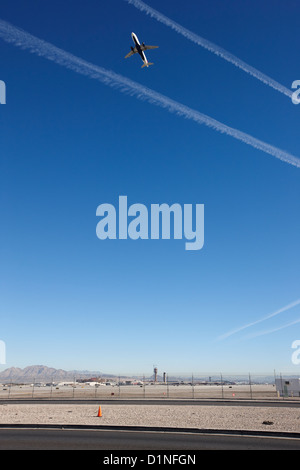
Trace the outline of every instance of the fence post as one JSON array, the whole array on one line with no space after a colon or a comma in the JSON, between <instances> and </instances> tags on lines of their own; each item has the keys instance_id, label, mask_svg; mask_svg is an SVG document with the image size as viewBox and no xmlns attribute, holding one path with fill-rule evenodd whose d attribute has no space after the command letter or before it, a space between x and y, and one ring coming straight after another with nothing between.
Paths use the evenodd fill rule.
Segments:
<instances>
[{"instance_id":1,"label":"fence post","mask_svg":"<svg viewBox=\"0 0 300 470\"><path fill-rule=\"evenodd\" d=\"M222 396L222 400L224 397L223 382L222 373L220 374L221 378L221 384Z\"/></svg>"},{"instance_id":2,"label":"fence post","mask_svg":"<svg viewBox=\"0 0 300 470\"><path fill-rule=\"evenodd\" d=\"M280 378L281 384L282 398L284 401L284 396L283 383L282 374L280 371Z\"/></svg>"},{"instance_id":3,"label":"fence post","mask_svg":"<svg viewBox=\"0 0 300 470\"><path fill-rule=\"evenodd\" d=\"M249 379L250 393L250 399L252 399L252 392L251 379L250 372L249 374Z\"/></svg>"},{"instance_id":4,"label":"fence post","mask_svg":"<svg viewBox=\"0 0 300 470\"><path fill-rule=\"evenodd\" d=\"M194 377L192 372L192 397L194 400Z\"/></svg>"},{"instance_id":5,"label":"fence post","mask_svg":"<svg viewBox=\"0 0 300 470\"><path fill-rule=\"evenodd\" d=\"M274 381L275 393L276 391L276 372L274 368ZM277 396L278 398L278 393Z\"/></svg>"}]
</instances>

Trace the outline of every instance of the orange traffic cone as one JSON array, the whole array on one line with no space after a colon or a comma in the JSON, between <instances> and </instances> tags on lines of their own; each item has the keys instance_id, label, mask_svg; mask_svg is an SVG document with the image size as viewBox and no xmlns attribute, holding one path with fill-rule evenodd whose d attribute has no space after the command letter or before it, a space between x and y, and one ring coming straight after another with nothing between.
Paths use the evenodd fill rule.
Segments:
<instances>
[{"instance_id":1,"label":"orange traffic cone","mask_svg":"<svg viewBox=\"0 0 300 470\"><path fill-rule=\"evenodd\" d=\"M99 405L98 415L96 416L101 417L102 417L101 405L100 407Z\"/></svg>"}]
</instances>

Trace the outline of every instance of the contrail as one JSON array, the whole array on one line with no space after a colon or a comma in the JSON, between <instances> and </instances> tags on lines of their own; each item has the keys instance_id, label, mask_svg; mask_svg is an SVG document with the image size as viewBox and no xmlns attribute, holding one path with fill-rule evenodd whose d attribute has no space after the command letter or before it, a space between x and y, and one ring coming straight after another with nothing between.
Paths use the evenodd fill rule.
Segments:
<instances>
[{"instance_id":1,"label":"contrail","mask_svg":"<svg viewBox=\"0 0 300 470\"><path fill-rule=\"evenodd\" d=\"M297 300L270 314L259 319L255 321L244 325L220 336L219 339L224 339L237 333L245 329L262 322L278 315L300 304L300 299Z\"/></svg>"},{"instance_id":2,"label":"contrail","mask_svg":"<svg viewBox=\"0 0 300 470\"><path fill-rule=\"evenodd\" d=\"M203 125L230 136L268 154L269 154L285 162L300 168L300 159L289 153L234 128L228 126L204 114L175 101L155 91L114 72L86 61L28 33L21 29L16 27L9 23L0 19L0 37L7 42L45 58L75 72L97 80L111 87L118 89L122 92L163 108L170 112L191 120L198 124Z\"/></svg>"},{"instance_id":3,"label":"contrail","mask_svg":"<svg viewBox=\"0 0 300 470\"><path fill-rule=\"evenodd\" d=\"M255 337L267 335L281 330L289 327L294 325L298 323L300 323L300 319L298 319L293 321L275 328L263 331L251 334L252 335L247 335L247 338L255 338Z\"/></svg>"},{"instance_id":4,"label":"contrail","mask_svg":"<svg viewBox=\"0 0 300 470\"><path fill-rule=\"evenodd\" d=\"M124 0L141 11L144 12L188 39L198 45L206 49L234 65L269 86L290 98L292 97L293 92L268 76L258 70L224 49L208 40L192 32L161 13L140 0Z\"/></svg>"}]
</instances>

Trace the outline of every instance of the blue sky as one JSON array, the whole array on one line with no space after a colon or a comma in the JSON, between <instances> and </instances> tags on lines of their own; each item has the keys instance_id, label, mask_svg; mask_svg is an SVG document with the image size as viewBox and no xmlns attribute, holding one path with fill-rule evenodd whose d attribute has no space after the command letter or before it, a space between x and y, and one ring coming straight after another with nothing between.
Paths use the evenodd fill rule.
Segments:
<instances>
[{"instance_id":1,"label":"blue sky","mask_svg":"<svg viewBox=\"0 0 300 470\"><path fill-rule=\"evenodd\" d=\"M151 373L154 363L160 371L177 372L271 373L275 370L299 373L299 367L291 362L291 343L300 337L299 324L270 332L300 318L300 305L222 340L218 339L221 335L266 316L299 299L299 254L300 208L299 169L238 141L67 69L0 39L0 79L6 82L8 103L0 108L1 162L1 338L6 344L6 364L0 368L38 364L67 369L95 369L115 373ZM83 59L122 75L220 121L299 157L299 106L293 105L290 99L176 33L122 0L50 1L45 2L2 0L0 18ZM300 79L298 34L300 6L294 1L214 1L148 0L150 5L190 30L220 46L290 89L294 80ZM202 250L185 252L183 240L99 240L96 236L96 207L102 203L117 204L119 195L127 195L129 203L205 204L205 243ZM159 49L146 53L154 67L141 69L142 61L136 56L123 60L132 45L131 31L146 43L159 45Z\"/></svg>"}]
</instances>

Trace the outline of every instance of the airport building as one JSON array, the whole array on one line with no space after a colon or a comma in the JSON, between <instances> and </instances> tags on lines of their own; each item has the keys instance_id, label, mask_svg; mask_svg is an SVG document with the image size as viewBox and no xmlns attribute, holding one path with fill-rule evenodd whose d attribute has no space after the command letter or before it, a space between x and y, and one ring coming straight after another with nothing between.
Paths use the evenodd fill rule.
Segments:
<instances>
[{"instance_id":1,"label":"airport building","mask_svg":"<svg viewBox=\"0 0 300 470\"><path fill-rule=\"evenodd\" d=\"M300 378L276 378L275 381L276 389L280 396L287 397L300 397Z\"/></svg>"}]
</instances>

